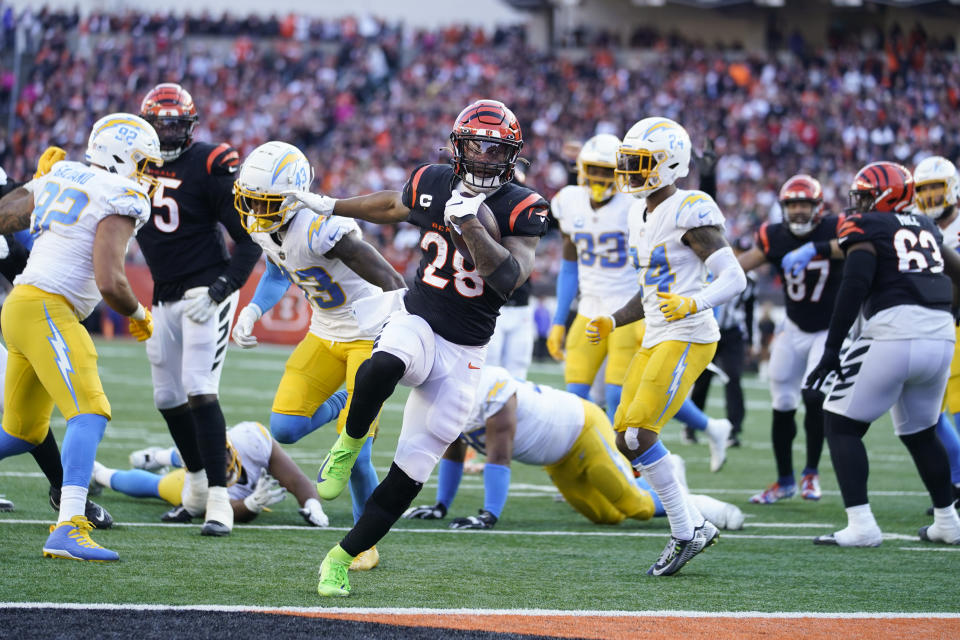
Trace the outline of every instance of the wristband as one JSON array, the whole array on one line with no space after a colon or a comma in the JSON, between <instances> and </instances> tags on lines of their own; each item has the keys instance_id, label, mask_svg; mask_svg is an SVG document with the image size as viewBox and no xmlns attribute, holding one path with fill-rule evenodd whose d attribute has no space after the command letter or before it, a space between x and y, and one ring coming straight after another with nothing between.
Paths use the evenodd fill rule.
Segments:
<instances>
[{"instance_id":1,"label":"wristband","mask_svg":"<svg viewBox=\"0 0 960 640\"><path fill-rule=\"evenodd\" d=\"M145 320L146 316L146 309L142 304L138 302L137 309L128 317L134 320L141 321Z\"/></svg>"}]
</instances>

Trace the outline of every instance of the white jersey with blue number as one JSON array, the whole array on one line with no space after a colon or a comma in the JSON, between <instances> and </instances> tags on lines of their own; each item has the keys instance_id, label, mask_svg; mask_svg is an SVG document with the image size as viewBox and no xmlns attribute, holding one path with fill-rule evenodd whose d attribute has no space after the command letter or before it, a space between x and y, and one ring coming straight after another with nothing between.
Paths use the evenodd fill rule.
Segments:
<instances>
[{"instance_id":1,"label":"white jersey with blue number","mask_svg":"<svg viewBox=\"0 0 960 640\"><path fill-rule=\"evenodd\" d=\"M79 162L62 161L55 164L49 173L30 184L35 205L31 217L30 229L35 241L24 271L15 278L14 284L32 285L50 293L62 295L69 301L78 317L82 319L89 315L102 298L95 281L93 266L94 241L99 223L112 214L132 217L138 229L149 217L151 208L146 189L135 181Z\"/></svg>"},{"instance_id":2,"label":"white jersey with blue number","mask_svg":"<svg viewBox=\"0 0 960 640\"><path fill-rule=\"evenodd\" d=\"M514 378L507 370L500 367L485 366L481 374L481 381L476 394L477 400L462 434L461 438L480 452L486 454L486 420L500 411L513 395L517 398L517 420L512 459L518 462L537 465L549 465L560 461L569 453L584 427L585 419L583 400L570 393Z\"/></svg>"},{"instance_id":3,"label":"white jersey with blue number","mask_svg":"<svg viewBox=\"0 0 960 640\"><path fill-rule=\"evenodd\" d=\"M690 229L707 226L724 226L724 219L717 205L710 196L700 191L678 189L675 193L659 204L654 211L646 213L646 200L638 200L630 212L630 249L638 274L639 284L643 290L643 303L646 325L642 346L648 348L665 341L672 340L704 344L719 341L719 329L712 310L703 310L674 322L667 322L659 307L661 301L656 292L669 292L689 297L699 294L707 285L708 270L698 255L682 241L683 235Z\"/></svg>"},{"instance_id":4,"label":"white jersey with blue number","mask_svg":"<svg viewBox=\"0 0 960 640\"><path fill-rule=\"evenodd\" d=\"M227 431L227 437L236 449L243 469L240 480L227 488L230 499L242 499L253 493L261 474L268 470L273 441L271 435L263 425L257 422L249 421L239 423Z\"/></svg>"},{"instance_id":5,"label":"white jersey with blue number","mask_svg":"<svg viewBox=\"0 0 960 640\"><path fill-rule=\"evenodd\" d=\"M346 235L352 233L360 235L361 231L355 220L336 216L322 216L307 209L300 209L289 224L279 245L274 240L275 234L256 232L249 234L263 249L268 258L283 271L289 280L300 288L313 308L310 332L321 338L341 342L372 339L376 336L361 331L351 310L352 303L362 298L382 293L381 289L363 279L338 259L324 256Z\"/></svg>"},{"instance_id":6,"label":"white jersey with blue number","mask_svg":"<svg viewBox=\"0 0 960 640\"><path fill-rule=\"evenodd\" d=\"M578 254L578 278L580 293L579 314L589 318L611 314L621 307L636 293L635 274L627 255L628 225L628 212L635 198L627 194L617 193L604 205L596 210L592 209L589 188L571 185L560 190L551 201L551 212L558 221L562 232L576 245Z\"/></svg>"},{"instance_id":7,"label":"white jersey with blue number","mask_svg":"<svg viewBox=\"0 0 960 640\"><path fill-rule=\"evenodd\" d=\"M941 229L944 247L956 250L960 247L960 215L956 215L955 217L945 228Z\"/></svg>"}]
</instances>

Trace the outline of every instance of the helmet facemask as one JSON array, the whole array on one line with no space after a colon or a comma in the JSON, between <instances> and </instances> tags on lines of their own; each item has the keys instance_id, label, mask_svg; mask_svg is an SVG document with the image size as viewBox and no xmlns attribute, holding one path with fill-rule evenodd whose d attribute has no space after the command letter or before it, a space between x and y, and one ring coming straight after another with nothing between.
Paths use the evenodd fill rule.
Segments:
<instances>
[{"instance_id":1,"label":"helmet facemask","mask_svg":"<svg viewBox=\"0 0 960 640\"><path fill-rule=\"evenodd\" d=\"M863 214L868 213L874 210L876 203L886 194L878 194L878 189L875 188L871 189L853 189L849 191L849 206L847 211L851 213L859 213Z\"/></svg>"},{"instance_id":2,"label":"helmet facemask","mask_svg":"<svg viewBox=\"0 0 960 640\"><path fill-rule=\"evenodd\" d=\"M948 203L948 186L946 180L931 180L915 184L915 205L921 213L936 220L940 219L952 213L954 206Z\"/></svg>"},{"instance_id":3,"label":"helmet facemask","mask_svg":"<svg viewBox=\"0 0 960 640\"><path fill-rule=\"evenodd\" d=\"M621 147L617 154L617 166L615 172L615 181L618 189L623 192L636 194L645 193L659 189L663 182L658 170L669 155L664 151L654 151L643 149L630 149Z\"/></svg>"},{"instance_id":4,"label":"helmet facemask","mask_svg":"<svg viewBox=\"0 0 960 640\"><path fill-rule=\"evenodd\" d=\"M595 203L600 204L607 201L614 195L616 187L615 180L615 166L578 160L577 164L578 176L578 185L589 188L591 200Z\"/></svg>"},{"instance_id":5,"label":"helmet facemask","mask_svg":"<svg viewBox=\"0 0 960 640\"><path fill-rule=\"evenodd\" d=\"M143 116L154 128L158 135L160 142L161 155L166 163L175 160L188 148L192 141L192 136L198 120L197 115L167 116L157 116L148 114Z\"/></svg>"},{"instance_id":6,"label":"helmet facemask","mask_svg":"<svg viewBox=\"0 0 960 640\"><path fill-rule=\"evenodd\" d=\"M513 179L515 165L523 142L482 135L460 134L455 132L450 135L453 146L455 172L472 191L486 193L492 192Z\"/></svg>"},{"instance_id":7,"label":"helmet facemask","mask_svg":"<svg viewBox=\"0 0 960 640\"><path fill-rule=\"evenodd\" d=\"M234 185L234 207L241 215L241 223L247 232L273 233L283 227L294 205L293 203L283 206L285 196L278 194L260 193L244 188L238 180Z\"/></svg>"},{"instance_id":8,"label":"helmet facemask","mask_svg":"<svg viewBox=\"0 0 960 640\"><path fill-rule=\"evenodd\" d=\"M814 201L801 199L793 199L781 201L781 206L783 210L783 216L791 233L795 236L799 237L803 237L811 233L816 226L818 203Z\"/></svg>"}]
</instances>

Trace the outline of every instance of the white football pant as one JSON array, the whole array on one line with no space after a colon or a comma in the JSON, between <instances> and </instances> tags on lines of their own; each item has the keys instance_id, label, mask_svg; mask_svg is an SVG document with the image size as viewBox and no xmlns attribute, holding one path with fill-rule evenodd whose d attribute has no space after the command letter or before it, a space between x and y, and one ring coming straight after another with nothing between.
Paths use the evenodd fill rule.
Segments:
<instances>
[{"instance_id":1,"label":"white football pant","mask_svg":"<svg viewBox=\"0 0 960 640\"><path fill-rule=\"evenodd\" d=\"M532 360L535 330L532 305L524 306L505 306L501 308L494 333L487 347L486 365L499 366L508 370L512 376L525 380Z\"/></svg>"},{"instance_id":2,"label":"white football pant","mask_svg":"<svg viewBox=\"0 0 960 640\"><path fill-rule=\"evenodd\" d=\"M786 317L779 331L775 336L772 343L768 371L773 409L779 411L789 411L797 409L800 403L802 390L806 378L811 370L818 364L823 352L827 331L812 333L804 332Z\"/></svg>"}]
</instances>

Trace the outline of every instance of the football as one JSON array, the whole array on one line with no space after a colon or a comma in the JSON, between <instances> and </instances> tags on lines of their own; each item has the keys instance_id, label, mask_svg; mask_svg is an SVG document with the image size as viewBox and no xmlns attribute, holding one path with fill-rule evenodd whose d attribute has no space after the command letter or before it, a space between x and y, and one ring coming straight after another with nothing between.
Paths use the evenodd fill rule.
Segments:
<instances>
[{"instance_id":1,"label":"football","mask_svg":"<svg viewBox=\"0 0 960 640\"><path fill-rule=\"evenodd\" d=\"M500 242L501 236L498 224L494 214L486 203L481 203L477 212L477 216L478 220L495 242ZM474 263L472 257L462 236L450 227L449 232L456 250L462 254L468 264L468 267L473 268Z\"/></svg>"}]
</instances>

